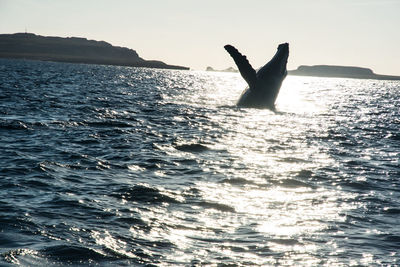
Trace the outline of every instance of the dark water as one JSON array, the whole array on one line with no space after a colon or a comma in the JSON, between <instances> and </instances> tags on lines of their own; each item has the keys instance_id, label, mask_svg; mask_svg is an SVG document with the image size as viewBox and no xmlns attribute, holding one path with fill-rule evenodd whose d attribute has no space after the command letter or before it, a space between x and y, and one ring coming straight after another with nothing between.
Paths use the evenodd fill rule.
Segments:
<instances>
[{"instance_id":1,"label":"dark water","mask_svg":"<svg viewBox=\"0 0 400 267\"><path fill-rule=\"evenodd\" d=\"M289 76L284 83L277 105L279 112L273 113L267 110L234 108L234 104L245 84L237 74L158 70L122 67L0 60L0 265L43 266L77 265L106 266L112 265L133 266L147 265L162 266L251 266L272 265L287 266L304 265L349 266L400 265L400 82L347 79L331 79Z\"/></svg>"}]
</instances>

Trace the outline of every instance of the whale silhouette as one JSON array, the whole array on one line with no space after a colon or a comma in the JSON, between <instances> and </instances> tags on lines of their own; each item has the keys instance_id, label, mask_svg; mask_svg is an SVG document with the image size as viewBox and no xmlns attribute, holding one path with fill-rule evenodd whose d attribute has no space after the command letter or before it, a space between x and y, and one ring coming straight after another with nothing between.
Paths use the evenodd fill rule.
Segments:
<instances>
[{"instance_id":1,"label":"whale silhouette","mask_svg":"<svg viewBox=\"0 0 400 267\"><path fill-rule=\"evenodd\" d=\"M289 54L289 43L283 43L278 46L277 51L273 58L256 72L250 64L245 56L240 53L236 48L231 45L225 45L224 47L234 60L244 80L248 83L248 87L242 93L237 103L237 106L242 107L267 108L275 110L275 101L278 95L282 83L287 74L287 70L286 67Z\"/></svg>"}]
</instances>

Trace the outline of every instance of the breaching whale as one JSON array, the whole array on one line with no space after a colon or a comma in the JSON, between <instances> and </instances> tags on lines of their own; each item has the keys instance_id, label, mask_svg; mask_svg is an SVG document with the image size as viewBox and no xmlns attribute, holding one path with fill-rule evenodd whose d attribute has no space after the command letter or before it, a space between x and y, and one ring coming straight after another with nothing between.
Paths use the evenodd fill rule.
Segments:
<instances>
[{"instance_id":1,"label":"breaching whale","mask_svg":"<svg viewBox=\"0 0 400 267\"><path fill-rule=\"evenodd\" d=\"M242 93L237 103L238 106L243 107L268 108L274 110L275 106L274 104L280 89L282 82L287 75L287 71L286 67L289 54L289 43L283 43L278 46L275 56L265 65L256 72L250 64L245 56L240 53L236 48L230 45L225 45L224 47L234 60L244 80L248 83L248 87Z\"/></svg>"}]
</instances>

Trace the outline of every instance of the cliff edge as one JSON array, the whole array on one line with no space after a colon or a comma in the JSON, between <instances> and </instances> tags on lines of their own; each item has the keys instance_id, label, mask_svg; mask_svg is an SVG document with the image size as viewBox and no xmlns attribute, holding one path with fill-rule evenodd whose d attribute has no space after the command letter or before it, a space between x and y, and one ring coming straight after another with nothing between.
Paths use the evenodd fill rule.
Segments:
<instances>
[{"instance_id":1,"label":"cliff edge","mask_svg":"<svg viewBox=\"0 0 400 267\"><path fill-rule=\"evenodd\" d=\"M190 69L186 67L170 65L160 61L152 60L145 60L138 55L136 51L128 48L115 46L103 41L89 40L85 38L71 37L66 38L58 37L49 37L37 35L30 33L17 33L13 34L0 34L0 58L6 58L25 59L49 61L93 64L116 65L124 66L141 67L172 69Z\"/></svg>"}]
</instances>

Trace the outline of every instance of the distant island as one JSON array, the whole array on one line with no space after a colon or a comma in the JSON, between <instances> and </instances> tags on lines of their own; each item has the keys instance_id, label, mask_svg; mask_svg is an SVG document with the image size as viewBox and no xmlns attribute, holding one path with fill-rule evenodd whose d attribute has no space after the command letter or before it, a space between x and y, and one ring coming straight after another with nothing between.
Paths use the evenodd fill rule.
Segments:
<instances>
[{"instance_id":1,"label":"distant island","mask_svg":"<svg viewBox=\"0 0 400 267\"><path fill-rule=\"evenodd\" d=\"M135 50L123 47L114 46L106 42L102 41L89 40L85 38L73 37L64 38L60 37L49 37L37 35L30 33L17 33L13 34L0 34L0 58L26 59L35 60L63 62L77 63L96 64L113 65L139 67L159 68L166 69L181 69L185 70L189 69L188 67L169 65L161 61L151 60L146 60L140 57Z\"/></svg>"},{"instance_id":2,"label":"distant island","mask_svg":"<svg viewBox=\"0 0 400 267\"><path fill-rule=\"evenodd\" d=\"M389 80L400 80L400 76L395 76L375 74L371 69L358 67L340 66L323 65L307 66L302 65L295 70L288 71L288 74L292 75L303 76L329 77L346 78L368 79Z\"/></svg>"},{"instance_id":3,"label":"distant island","mask_svg":"<svg viewBox=\"0 0 400 267\"><path fill-rule=\"evenodd\" d=\"M238 70L237 70L232 67L226 68L228 69L220 70L216 70L213 68L209 66L206 68L206 71L210 71L221 72L238 72Z\"/></svg>"},{"instance_id":4,"label":"distant island","mask_svg":"<svg viewBox=\"0 0 400 267\"><path fill-rule=\"evenodd\" d=\"M301 65L295 70L289 70L288 75L301 76L329 77L338 78L347 78L366 79L389 80L400 80L400 76L385 75L375 74L371 69L367 68L346 66L320 65L309 66ZM206 71L227 72L239 72L232 67L222 70L217 70L209 66L206 69Z\"/></svg>"}]
</instances>

